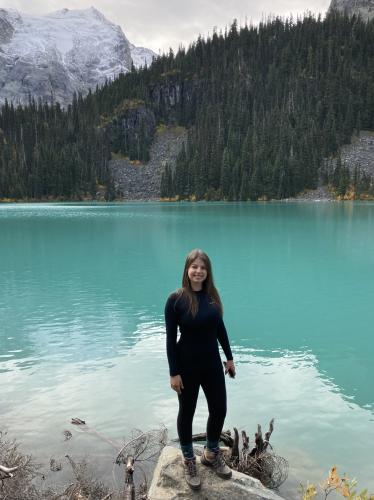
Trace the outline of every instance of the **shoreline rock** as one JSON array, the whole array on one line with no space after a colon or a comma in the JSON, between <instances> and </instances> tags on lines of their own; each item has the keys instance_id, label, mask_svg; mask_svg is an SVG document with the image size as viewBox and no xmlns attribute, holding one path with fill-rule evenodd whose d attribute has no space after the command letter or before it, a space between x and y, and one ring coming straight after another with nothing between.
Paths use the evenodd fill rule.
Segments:
<instances>
[{"instance_id":1,"label":"shoreline rock","mask_svg":"<svg viewBox=\"0 0 374 500\"><path fill-rule=\"evenodd\" d=\"M236 471L233 471L233 477L229 480L224 480L217 477L213 470L200 464L200 459L197 455L198 468L201 478L202 486L200 491L192 491L185 481L181 458L181 453L179 449L169 446L164 447L158 460L148 494L148 500L176 500L189 499L193 498L197 500L221 500L225 498L232 500L284 500L279 495L266 488L256 479Z\"/></svg>"}]
</instances>

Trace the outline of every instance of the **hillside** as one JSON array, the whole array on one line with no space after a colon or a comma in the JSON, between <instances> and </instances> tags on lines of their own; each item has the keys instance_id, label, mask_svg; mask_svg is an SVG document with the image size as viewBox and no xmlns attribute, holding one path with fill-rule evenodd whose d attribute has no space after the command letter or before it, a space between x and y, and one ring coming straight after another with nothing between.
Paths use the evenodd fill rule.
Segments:
<instances>
[{"instance_id":1,"label":"hillside","mask_svg":"<svg viewBox=\"0 0 374 500\"><path fill-rule=\"evenodd\" d=\"M189 47L157 58L149 68L131 71L82 98L77 96L65 112L57 105L52 108L33 103L22 109L4 106L0 118L0 197L24 198L59 197L66 199L95 196L98 184L106 186L106 199L119 195L109 163L111 157L126 157L131 161L148 163L156 129L161 126L179 126L187 129L187 138L174 163L165 165L160 187L161 195L166 198L208 200L260 200L289 198L326 184L342 197L347 192L374 195L373 178L360 168L353 172L341 162L340 151L361 131L374 130L374 21L365 22L333 11L325 19L309 15L297 20L273 18L256 26L238 27L236 21L224 34L215 32L206 39L200 38Z\"/></svg>"}]
</instances>

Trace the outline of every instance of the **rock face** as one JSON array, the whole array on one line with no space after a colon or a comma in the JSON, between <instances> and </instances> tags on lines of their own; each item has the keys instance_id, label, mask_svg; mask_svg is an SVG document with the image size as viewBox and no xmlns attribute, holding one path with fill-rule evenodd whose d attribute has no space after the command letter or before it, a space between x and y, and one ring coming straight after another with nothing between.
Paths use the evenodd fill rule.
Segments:
<instances>
[{"instance_id":1,"label":"rock face","mask_svg":"<svg viewBox=\"0 0 374 500\"><path fill-rule=\"evenodd\" d=\"M6 100L23 104L27 103L30 95L48 102L54 100L66 105L71 102L74 92L80 92L84 95L91 89L104 83L106 79L113 79L120 73L130 71L132 62L137 67L151 63L154 53L148 49L138 48L129 43L121 28L108 20L97 10L93 7L82 10L72 10L64 9L40 17L23 14L13 9L0 9L0 105Z\"/></svg>"},{"instance_id":2,"label":"rock face","mask_svg":"<svg viewBox=\"0 0 374 500\"><path fill-rule=\"evenodd\" d=\"M187 80L180 80L176 78L168 78L162 83L153 86L150 90L150 98L153 104L157 107L164 106L162 107L172 108L179 104L191 102L193 97L193 87L191 81Z\"/></svg>"},{"instance_id":3,"label":"rock face","mask_svg":"<svg viewBox=\"0 0 374 500\"><path fill-rule=\"evenodd\" d=\"M354 14L360 14L363 19L368 20L374 18L374 0L331 0L329 10L336 10L341 12L345 12L350 16Z\"/></svg>"},{"instance_id":4,"label":"rock face","mask_svg":"<svg viewBox=\"0 0 374 500\"><path fill-rule=\"evenodd\" d=\"M193 498L197 500L220 500L224 499L233 500L283 500L279 496L264 487L258 480L233 470L233 477L229 480L219 479L211 469L200 464L200 459L197 458L199 472L201 477L202 489L194 493L185 482L180 451L175 448L167 446L163 449L155 469L152 482L148 494L149 500L170 500L189 499Z\"/></svg>"},{"instance_id":5,"label":"rock face","mask_svg":"<svg viewBox=\"0 0 374 500\"><path fill-rule=\"evenodd\" d=\"M374 133L371 131L360 131L360 135L352 137L351 144L346 144L341 147L340 151L340 155L342 166L347 167L349 170L351 178L355 175L356 168L360 174L365 176L374 178ZM333 172L337 164L337 157L326 159L324 166L328 171Z\"/></svg>"},{"instance_id":6,"label":"rock face","mask_svg":"<svg viewBox=\"0 0 374 500\"><path fill-rule=\"evenodd\" d=\"M0 44L7 43L9 43L12 38L14 32L14 28L12 25L4 15L4 19L0 17Z\"/></svg>"},{"instance_id":7,"label":"rock face","mask_svg":"<svg viewBox=\"0 0 374 500\"><path fill-rule=\"evenodd\" d=\"M199 105L199 93L198 88L199 82L192 79L183 79L177 74L166 75L163 80L151 86L149 93L149 97L153 107L158 113L158 115L168 123L178 123L180 117L179 113L183 110L184 120L189 120L185 107L191 110Z\"/></svg>"},{"instance_id":8,"label":"rock face","mask_svg":"<svg viewBox=\"0 0 374 500\"><path fill-rule=\"evenodd\" d=\"M156 131L150 151L150 160L146 163L134 162L119 159L110 161L109 166L113 176L116 190L124 200L158 200L160 197L160 192L161 176L166 164L173 166L175 165L176 158L186 140L186 130L181 128L171 127Z\"/></svg>"},{"instance_id":9,"label":"rock face","mask_svg":"<svg viewBox=\"0 0 374 500\"><path fill-rule=\"evenodd\" d=\"M127 103L124 101L123 109L116 111L114 116L110 123L107 124L105 128L111 145L111 150L129 155L130 159L134 158L142 160L148 159L148 156L144 150L152 142L156 124L156 120L154 112L150 109L145 107L143 103ZM143 149L140 149L140 144Z\"/></svg>"},{"instance_id":10,"label":"rock face","mask_svg":"<svg viewBox=\"0 0 374 500\"><path fill-rule=\"evenodd\" d=\"M356 166L362 173L373 176L374 176L374 133L369 131L361 131L358 137L353 138L351 144L342 146L341 151L341 159L343 164L347 165L352 175Z\"/></svg>"}]
</instances>

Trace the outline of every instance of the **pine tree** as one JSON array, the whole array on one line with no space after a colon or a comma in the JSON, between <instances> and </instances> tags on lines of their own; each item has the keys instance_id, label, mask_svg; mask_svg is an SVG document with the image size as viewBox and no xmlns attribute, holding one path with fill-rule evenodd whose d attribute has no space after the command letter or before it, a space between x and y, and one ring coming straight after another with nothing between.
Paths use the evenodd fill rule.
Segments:
<instances>
[{"instance_id":1,"label":"pine tree","mask_svg":"<svg viewBox=\"0 0 374 500\"><path fill-rule=\"evenodd\" d=\"M229 150L225 147L222 158L221 171L221 177L220 186L223 199L224 198L228 198L230 192L231 184L231 155Z\"/></svg>"}]
</instances>

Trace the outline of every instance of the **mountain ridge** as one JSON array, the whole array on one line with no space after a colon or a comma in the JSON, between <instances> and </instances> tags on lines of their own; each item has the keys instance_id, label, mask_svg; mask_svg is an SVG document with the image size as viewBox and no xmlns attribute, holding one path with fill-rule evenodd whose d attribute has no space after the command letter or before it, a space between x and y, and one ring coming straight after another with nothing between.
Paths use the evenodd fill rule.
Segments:
<instances>
[{"instance_id":1,"label":"mountain ridge","mask_svg":"<svg viewBox=\"0 0 374 500\"><path fill-rule=\"evenodd\" d=\"M132 62L136 68L151 63L155 54L149 49L137 47L130 43L119 25L114 24L95 8L85 9L62 9L40 16L24 14L15 9L0 9L0 105L6 100L27 105L30 96L48 102L58 101L64 106L71 103L74 93L87 94L89 90L131 70Z\"/></svg>"}]
</instances>

